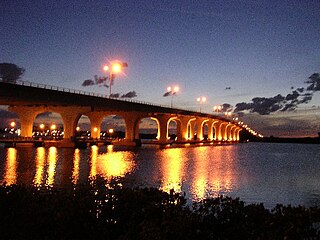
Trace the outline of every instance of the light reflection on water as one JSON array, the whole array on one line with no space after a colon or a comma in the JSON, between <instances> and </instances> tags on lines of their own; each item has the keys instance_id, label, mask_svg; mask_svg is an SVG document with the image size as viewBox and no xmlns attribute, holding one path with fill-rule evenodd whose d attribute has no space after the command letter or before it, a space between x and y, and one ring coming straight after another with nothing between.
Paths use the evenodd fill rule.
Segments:
<instances>
[{"instance_id":1,"label":"light reflection on water","mask_svg":"<svg viewBox=\"0 0 320 240\"><path fill-rule=\"evenodd\" d=\"M6 155L6 160L5 173L3 178L3 182L9 185L15 184L17 180L17 150L14 148L9 148Z\"/></svg>"},{"instance_id":2,"label":"light reflection on water","mask_svg":"<svg viewBox=\"0 0 320 240\"><path fill-rule=\"evenodd\" d=\"M176 192L181 192L182 190L182 184L183 178L185 174L184 163L185 165L185 156L183 156L183 152L182 148L172 148L170 149L166 149L166 151L162 151L161 155L161 163L162 175L163 177L161 183L160 189L161 189L166 192L170 192L171 188L172 189Z\"/></svg>"},{"instance_id":3,"label":"light reflection on water","mask_svg":"<svg viewBox=\"0 0 320 240\"><path fill-rule=\"evenodd\" d=\"M209 146L172 148L146 147L130 149L121 149L111 146L99 148L95 146L85 150L71 149L43 148L43 147L28 149L0 148L0 184L22 184L38 186L70 186L84 183L89 179L100 176L107 180L120 177L124 177L141 186L156 187L168 192L172 189L178 192L185 192L188 199L199 200L208 197L214 197L223 194L239 197L248 202L264 202L266 206L273 206L277 203L292 204L320 204L320 176L318 172L320 168L320 147L316 145L289 145L256 144L240 144L224 146Z\"/></svg>"},{"instance_id":4,"label":"light reflection on water","mask_svg":"<svg viewBox=\"0 0 320 240\"><path fill-rule=\"evenodd\" d=\"M98 175L108 180L114 177L123 177L127 174L133 171L135 164L133 161L133 153L128 151L124 151L114 152L111 145L107 147L107 153L100 154L98 153L99 149L97 146L91 146L91 165L90 178L94 178Z\"/></svg>"}]
</instances>

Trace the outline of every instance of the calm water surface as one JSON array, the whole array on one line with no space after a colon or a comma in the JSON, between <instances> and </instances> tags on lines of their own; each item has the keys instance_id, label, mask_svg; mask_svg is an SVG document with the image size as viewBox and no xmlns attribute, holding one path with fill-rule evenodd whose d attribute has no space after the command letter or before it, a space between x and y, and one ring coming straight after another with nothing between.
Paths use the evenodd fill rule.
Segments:
<instances>
[{"instance_id":1,"label":"calm water surface","mask_svg":"<svg viewBox=\"0 0 320 240\"><path fill-rule=\"evenodd\" d=\"M225 194L234 197L239 197L247 203L264 203L266 207L272 208L278 203L298 205L303 204L308 206L315 205L320 206L320 145L294 144L251 143L243 144L209 146L195 146L161 148L157 146L147 146L140 148L125 149L110 146L98 147L94 146L84 150L75 149L41 148L0 148L0 184L14 184L39 185L63 187L68 187L86 182L90 178L99 175L108 180L117 177L125 177L126 181L139 186L157 187L165 191L172 189L179 192L185 192L189 201Z\"/></svg>"}]
</instances>

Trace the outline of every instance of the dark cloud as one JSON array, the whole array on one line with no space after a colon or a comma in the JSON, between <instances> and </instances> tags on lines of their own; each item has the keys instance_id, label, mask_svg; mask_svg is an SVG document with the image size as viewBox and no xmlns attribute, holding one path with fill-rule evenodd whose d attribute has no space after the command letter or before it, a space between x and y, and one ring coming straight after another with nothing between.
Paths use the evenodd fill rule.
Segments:
<instances>
[{"instance_id":1,"label":"dark cloud","mask_svg":"<svg viewBox=\"0 0 320 240\"><path fill-rule=\"evenodd\" d=\"M120 94L118 93L114 93L116 94L111 94L110 97L113 98L119 98L120 96Z\"/></svg>"},{"instance_id":2,"label":"dark cloud","mask_svg":"<svg viewBox=\"0 0 320 240\"><path fill-rule=\"evenodd\" d=\"M167 92L162 96L165 97L170 96L171 95L171 91Z\"/></svg>"},{"instance_id":3,"label":"dark cloud","mask_svg":"<svg viewBox=\"0 0 320 240\"><path fill-rule=\"evenodd\" d=\"M82 86L90 86L95 85L94 81L90 79L86 79L88 80L84 80L84 83L83 81Z\"/></svg>"},{"instance_id":4,"label":"dark cloud","mask_svg":"<svg viewBox=\"0 0 320 240\"><path fill-rule=\"evenodd\" d=\"M312 99L314 91L320 91L320 73L313 73L308 79L305 83L310 84L306 89L303 87L298 88L285 96L285 97L280 94L273 97L265 98L267 97L257 97L252 99L252 102L249 103L243 102L236 104L234 112L238 113L241 112L243 113L247 111L251 113L257 113L261 115L268 115L273 112L280 111L293 111L301 104L308 104ZM310 92L304 92L308 90ZM293 89L293 87L290 88Z\"/></svg>"},{"instance_id":5,"label":"dark cloud","mask_svg":"<svg viewBox=\"0 0 320 240\"><path fill-rule=\"evenodd\" d=\"M293 91L293 92L287 95L285 99L287 101L295 100L299 98L298 97L301 95L296 91Z\"/></svg>"},{"instance_id":6,"label":"dark cloud","mask_svg":"<svg viewBox=\"0 0 320 240\"><path fill-rule=\"evenodd\" d=\"M297 88L296 90L301 93L303 93L305 89L302 87L301 88Z\"/></svg>"},{"instance_id":7,"label":"dark cloud","mask_svg":"<svg viewBox=\"0 0 320 240\"><path fill-rule=\"evenodd\" d=\"M233 106L227 103L223 103L225 104L222 104L222 111L226 112L227 111L231 111L233 107L231 107Z\"/></svg>"},{"instance_id":8,"label":"dark cloud","mask_svg":"<svg viewBox=\"0 0 320 240\"><path fill-rule=\"evenodd\" d=\"M121 98L132 98L137 97L137 95L135 91L131 91L127 93L122 95Z\"/></svg>"},{"instance_id":9,"label":"dark cloud","mask_svg":"<svg viewBox=\"0 0 320 240\"><path fill-rule=\"evenodd\" d=\"M307 88L308 91L320 91L320 75L319 73L315 73L311 75L305 83L310 84Z\"/></svg>"},{"instance_id":10,"label":"dark cloud","mask_svg":"<svg viewBox=\"0 0 320 240\"><path fill-rule=\"evenodd\" d=\"M106 83L108 78L106 77L100 77L96 75L94 76L94 80L90 79L84 80L84 82L82 84L83 87L95 85L100 85L101 87L101 85L105 87L109 87Z\"/></svg>"}]
</instances>

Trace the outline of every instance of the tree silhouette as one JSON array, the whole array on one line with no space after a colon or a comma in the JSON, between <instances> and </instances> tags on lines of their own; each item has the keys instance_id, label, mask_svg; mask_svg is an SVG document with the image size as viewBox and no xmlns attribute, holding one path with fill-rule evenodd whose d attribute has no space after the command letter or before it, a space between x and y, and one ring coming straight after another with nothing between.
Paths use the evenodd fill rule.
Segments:
<instances>
[{"instance_id":1,"label":"tree silhouette","mask_svg":"<svg viewBox=\"0 0 320 240\"><path fill-rule=\"evenodd\" d=\"M25 69L21 68L14 64L10 63L0 63L0 77L1 81L10 83L14 83L22 76L25 71Z\"/></svg>"}]
</instances>

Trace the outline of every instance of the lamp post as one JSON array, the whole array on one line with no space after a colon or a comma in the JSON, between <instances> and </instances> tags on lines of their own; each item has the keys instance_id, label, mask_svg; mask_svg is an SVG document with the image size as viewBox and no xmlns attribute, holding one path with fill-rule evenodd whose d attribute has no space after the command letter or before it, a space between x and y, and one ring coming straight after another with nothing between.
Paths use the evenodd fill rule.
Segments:
<instances>
[{"instance_id":1,"label":"lamp post","mask_svg":"<svg viewBox=\"0 0 320 240\"><path fill-rule=\"evenodd\" d=\"M123 68L128 66L128 64L123 62L116 62L109 65L105 65L103 68L103 69L105 72L109 72L109 97L111 97L112 93L112 87L113 81L115 77L114 75L117 73L121 72Z\"/></svg>"},{"instance_id":2,"label":"lamp post","mask_svg":"<svg viewBox=\"0 0 320 240\"><path fill-rule=\"evenodd\" d=\"M179 93L180 88L179 90L179 86L171 87L170 85L167 89L167 94L168 92L170 96L171 94L171 109L173 106L173 96L177 94L178 91Z\"/></svg>"},{"instance_id":3,"label":"lamp post","mask_svg":"<svg viewBox=\"0 0 320 240\"><path fill-rule=\"evenodd\" d=\"M222 106L221 105L217 105L213 107L213 111L215 112L219 112L217 113L221 112L222 108Z\"/></svg>"},{"instance_id":4,"label":"lamp post","mask_svg":"<svg viewBox=\"0 0 320 240\"><path fill-rule=\"evenodd\" d=\"M202 103L206 102L207 98L206 100L206 97L198 97L197 100L200 104L200 114L202 110Z\"/></svg>"}]
</instances>

